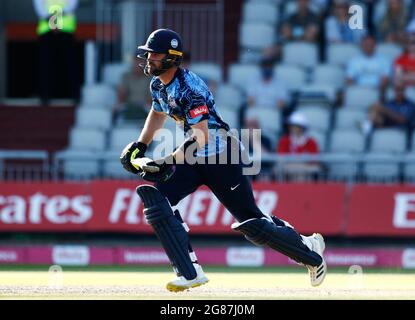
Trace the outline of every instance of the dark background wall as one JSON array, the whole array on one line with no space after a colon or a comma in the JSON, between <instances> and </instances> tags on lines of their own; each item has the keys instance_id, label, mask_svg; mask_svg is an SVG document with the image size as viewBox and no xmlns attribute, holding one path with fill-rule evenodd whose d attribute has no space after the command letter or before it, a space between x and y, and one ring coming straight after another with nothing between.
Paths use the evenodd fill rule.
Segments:
<instances>
[{"instance_id":1,"label":"dark background wall","mask_svg":"<svg viewBox=\"0 0 415 320\"><path fill-rule=\"evenodd\" d=\"M5 8L5 2L1 1L0 2L0 70L5 70L6 53L5 46L5 11L4 6ZM5 73L4 71L0 71L0 101L5 95Z\"/></svg>"},{"instance_id":2,"label":"dark background wall","mask_svg":"<svg viewBox=\"0 0 415 320\"><path fill-rule=\"evenodd\" d=\"M7 22L36 22L37 20L36 14L34 9L32 0L1 0L0 9L1 7ZM77 11L77 19L81 22L95 22L95 11L96 1L100 0L80 0Z\"/></svg>"}]
</instances>

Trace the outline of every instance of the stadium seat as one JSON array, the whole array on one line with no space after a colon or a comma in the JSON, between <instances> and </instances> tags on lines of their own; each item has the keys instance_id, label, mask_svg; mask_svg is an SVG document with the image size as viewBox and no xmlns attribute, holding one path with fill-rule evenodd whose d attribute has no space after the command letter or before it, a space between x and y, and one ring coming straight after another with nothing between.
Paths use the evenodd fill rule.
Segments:
<instances>
[{"instance_id":1,"label":"stadium seat","mask_svg":"<svg viewBox=\"0 0 415 320\"><path fill-rule=\"evenodd\" d=\"M406 162L403 169L404 176L406 181L409 182L414 183L415 181L415 154L413 151L408 153L407 153L405 157L407 161ZM414 150L415 150L413 147L412 150ZM413 144L415 144L414 141Z\"/></svg>"},{"instance_id":2,"label":"stadium seat","mask_svg":"<svg viewBox=\"0 0 415 320\"><path fill-rule=\"evenodd\" d=\"M290 65L297 65L302 67L309 68L314 67L318 62L318 49L316 45L311 43L303 42L290 42L285 44L284 44L283 48L282 59L283 64Z\"/></svg>"},{"instance_id":3,"label":"stadium seat","mask_svg":"<svg viewBox=\"0 0 415 320\"><path fill-rule=\"evenodd\" d=\"M306 85L301 87L298 98L298 102L300 105L304 103L312 103L331 104L336 101L336 89L334 86L327 84L321 84L311 83L313 84Z\"/></svg>"},{"instance_id":4,"label":"stadium seat","mask_svg":"<svg viewBox=\"0 0 415 320\"><path fill-rule=\"evenodd\" d=\"M269 108L258 106L254 106L248 108L245 115L245 119L256 119L259 123L260 128L275 133L275 134L281 131L281 112L274 108Z\"/></svg>"},{"instance_id":5,"label":"stadium seat","mask_svg":"<svg viewBox=\"0 0 415 320\"><path fill-rule=\"evenodd\" d=\"M379 91L373 88L357 86L350 86L345 89L345 97L344 108L362 110L366 110L372 105L379 100Z\"/></svg>"},{"instance_id":6,"label":"stadium seat","mask_svg":"<svg viewBox=\"0 0 415 320\"><path fill-rule=\"evenodd\" d=\"M320 64L315 67L313 71L312 83L317 84L326 84L334 86L336 89L340 89L343 87L345 80L345 74L342 68L336 65Z\"/></svg>"},{"instance_id":7,"label":"stadium seat","mask_svg":"<svg viewBox=\"0 0 415 320\"><path fill-rule=\"evenodd\" d=\"M306 75L305 71L301 68L297 66L289 65L285 65L281 64L274 67L274 71L276 76L277 76L277 80L281 81L285 86L289 90L297 90L301 88L306 82Z\"/></svg>"},{"instance_id":8,"label":"stadium seat","mask_svg":"<svg viewBox=\"0 0 415 320\"><path fill-rule=\"evenodd\" d=\"M140 130L136 128L114 128L111 132L110 134L109 145L110 150L117 150L121 151L129 142L137 140L140 134Z\"/></svg>"},{"instance_id":9,"label":"stadium seat","mask_svg":"<svg viewBox=\"0 0 415 320\"><path fill-rule=\"evenodd\" d=\"M327 46L327 51L328 63L331 64L337 65L344 66L347 64L351 57L354 57L359 55L360 54L360 50L358 46L354 44L331 44Z\"/></svg>"},{"instance_id":10,"label":"stadium seat","mask_svg":"<svg viewBox=\"0 0 415 320\"><path fill-rule=\"evenodd\" d=\"M376 129L373 134L370 145L370 151L379 153L381 152L397 154L404 153L406 150L407 143L406 142L406 133L404 130L396 129Z\"/></svg>"},{"instance_id":11,"label":"stadium seat","mask_svg":"<svg viewBox=\"0 0 415 320\"><path fill-rule=\"evenodd\" d=\"M400 170L400 165L397 163L390 163L391 161L396 160L396 157L403 156L406 149L406 134L403 130L395 129L379 129L374 131L370 147L370 152L366 157L364 168L364 173L369 180L374 181L387 181L394 182L399 178ZM380 158L383 161L379 161Z\"/></svg>"},{"instance_id":12,"label":"stadium seat","mask_svg":"<svg viewBox=\"0 0 415 320\"><path fill-rule=\"evenodd\" d=\"M63 163L63 171L65 179L76 178L76 179L83 178L91 178L95 177L99 175L99 165L98 161L94 160L65 160Z\"/></svg>"},{"instance_id":13,"label":"stadium seat","mask_svg":"<svg viewBox=\"0 0 415 320\"><path fill-rule=\"evenodd\" d=\"M393 64L393 63L403 51L402 47L396 44L388 43L382 43L377 46L376 51L379 54L384 56L389 62L389 63Z\"/></svg>"},{"instance_id":14,"label":"stadium seat","mask_svg":"<svg viewBox=\"0 0 415 320\"><path fill-rule=\"evenodd\" d=\"M84 107L79 107L76 112L76 127L81 128L89 128L106 130L110 128L112 120L112 115L110 110L94 108Z\"/></svg>"},{"instance_id":15,"label":"stadium seat","mask_svg":"<svg viewBox=\"0 0 415 320\"><path fill-rule=\"evenodd\" d=\"M137 179L137 177L131 173L125 170L118 159L119 155L119 153L114 153L112 159L108 159L104 161L103 168L103 173L105 177L114 178L132 178Z\"/></svg>"},{"instance_id":16,"label":"stadium seat","mask_svg":"<svg viewBox=\"0 0 415 320\"><path fill-rule=\"evenodd\" d=\"M223 105L224 106L236 110L240 109L240 108L244 102L244 98L241 92L237 88L232 85L228 84L222 84L218 86L218 87L214 97L216 105L220 111Z\"/></svg>"},{"instance_id":17,"label":"stadium seat","mask_svg":"<svg viewBox=\"0 0 415 320\"><path fill-rule=\"evenodd\" d=\"M109 85L113 87L117 87L120 83L124 74L131 69L131 68L130 64L126 63L112 63L104 65L102 73L102 79L104 84Z\"/></svg>"},{"instance_id":18,"label":"stadium seat","mask_svg":"<svg viewBox=\"0 0 415 320\"><path fill-rule=\"evenodd\" d=\"M365 155L365 163L363 167L363 172L367 179L371 182L395 182L399 179L400 173L400 164L392 162L396 159L396 155L389 153L375 152L371 152Z\"/></svg>"},{"instance_id":19,"label":"stadium seat","mask_svg":"<svg viewBox=\"0 0 415 320\"><path fill-rule=\"evenodd\" d=\"M192 63L188 69L194 72L204 79L211 80L212 80L218 83L222 82L223 74L222 69L218 64L214 63Z\"/></svg>"},{"instance_id":20,"label":"stadium seat","mask_svg":"<svg viewBox=\"0 0 415 320\"><path fill-rule=\"evenodd\" d=\"M262 50L242 49L240 51L239 58L239 62L243 64L257 64L261 62L262 56Z\"/></svg>"},{"instance_id":21,"label":"stadium seat","mask_svg":"<svg viewBox=\"0 0 415 320\"><path fill-rule=\"evenodd\" d=\"M408 152L405 156L406 160L406 162L403 169L404 176L407 182L415 183L415 152L414 154L415 149L415 143L413 140L412 147L412 152Z\"/></svg>"},{"instance_id":22,"label":"stadium seat","mask_svg":"<svg viewBox=\"0 0 415 320\"><path fill-rule=\"evenodd\" d=\"M115 89L108 85L102 84L97 84L93 85L89 85L82 88L82 92L81 97L82 95L81 105L89 106L93 106L96 108L102 107L107 108L111 107L115 104L117 99Z\"/></svg>"},{"instance_id":23,"label":"stadium seat","mask_svg":"<svg viewBox=\"0 0 415 320\"><path fill-rule=\"evenodd\" d=\"M324 152L326 151L327 135L323 132L316 130L311 129L309 132L310 137L314 138L316 141L318 145L319 149L320 152Z\"/></svg>"},{"instance_id":24,"label":"stadium seat","mask_svg":"<svg viewBox=\"0 0 415 320\"><path fill-rule=\"evenodd\" d=\"M98 129L94 129L80 128L75 127L71 129L69 136L69 148L67 149L74 150L97 151L101 151L105 149L106 143L105 135L104 131Z\"/></svg>"},{"instance_id":25,"label":"stadium seat","mask_svg":"<svg viewBox=\"0 0 415 320\"><path fill-rule=\"evenodd\" d=\"M62 168L65 179L71 179L90 178L95 177L99 175L100 167L99 160L97 160L97 152L88 150L80 150L68 149L63 151L57 152L55 155L55 159L61 159Z\"/></svg>"},{"instance_id":26,"label":"stadium seat","mask_svg":"<svg viewBox=\"0 0 415 320\"><path fill-rule=\"evenodd\" d=\"M240 39L239 43L242 48L257 49L263 49L272 46L275 42L276 34L276 30L273 26L263 23L242 23L240 29Z\"/></svg>"},{"instance_id":27,"label":"stadium seat","mask_svg":"<svg viewBox=\"0 0 415 320\"><path fill-rule=\"evenodd\" d=\"M365 111L361 110L351 110L346 108L342 108L336 111L335 120L335 125L336 129L354 129L358 128L360 122L366 119L367 118L367 114Z\"/></svg>"},{"instance_id":28,"label":"stadium seat","mask_svg":"<svg viewBox=\"0 0 415 320\"><path fill-rule=\"evenodd\" d=\"M365 148L365 138L362 133L356 130L347 130L341 129L339 130L333 130L331 134L329 146L329 151L341 155L343 154L348 156L350 155L362 153ZM330 177L337 179L346 179L356 177L359 167L357 163L353 162L352 163L346 162L333 162L329 164L329 173Z\"/></svg>"},{"instance_id":29,"label":"stadium seat","mask_svg":"<svg viewBox=\"0 0 415 320\"><path fill-rule=\"evenodd\" d=\"M355 179L358 175L360 171L360 165L357 160L356 162L354 157L350 156L350 154L336 153L337 157L338 156L344 157L349 160L338 161L334 161L327 164L328 170L328 174L331 179L336 181L340 180L342 181L346 180Z\"/></svg>"},{"instance_id":30,"label":"stadium seat","mask_svg":"<svg viewBox=\"0 0 415 320\"><path fill-rule=\"evenodd\" d=\"M297 111L303 114L307 120L309 124L309 128L312 130L316 130L318 131L325 132L329 129L330 125L330 112L327 108L316 106L309 106L305 105L298 108Z\"/></svg>"},{"instance_id":31,"label":"stadium seat","mask_svg":"<svg viewBox=\"0 0 415 320\"><path fill-rule=\"evenodd\" d=\"M336 129L331 132L330 144L329 148L330 152L343 153L359 153L364 152L365 146L365 138L363 134L359 131L351 129L350 130L344 129Z\"/></svg>"},{"instance_id":32,"label":"stadium seat","mask_svg":"<svg viewBox=\"0 0 415 320\"><path fill-rule=\"evenodd\" d=\"M266 23L271 24L275 26L277 24L279 15L278 8L276 5L270 2L263 1L261 2L250 1L245 3L243 9L243 19L244 23Z\"/></svg>"},{"instance_id":33,"label":"stadium seat","mask_svg":"<svg viewBox=\"0 0 415 320\"><path fill-rule=\"evenodd\" d=\"M253 79L260 79L261 73L259 66L255 65L233 64L229 68L229 83L236 86L241 89L246 90L247 86L251 83Z\"/></svg>"}]
</instances>

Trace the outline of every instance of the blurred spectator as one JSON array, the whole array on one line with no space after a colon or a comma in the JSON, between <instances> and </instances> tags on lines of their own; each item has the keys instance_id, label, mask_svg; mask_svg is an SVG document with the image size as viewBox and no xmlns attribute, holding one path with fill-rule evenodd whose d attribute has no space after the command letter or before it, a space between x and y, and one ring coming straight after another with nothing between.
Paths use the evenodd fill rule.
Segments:
<instances>
[{"instance_id":1,"label":"blurred spectator","mask_svg":"<svg viewBox=\"0 0 415 320\"><path fill-rule=\"evenodd\" d=\"M348 0L335 0L334 3L333 14L325 20L325 35L327 43L359 43L366 32L366 30L354 30L349 27L349 21L350 17L348 11L349 11L350 1Z\"/></svg>"},{"instance_id":2,"label":"blurred spectator","mask_svg":"<svg viewBox=\"0 0 415 320\"><path fill-rule=\"evenodd\" d=\"M50 99L57 95L54 89L58 88L62 91L58 96L62 95L68 98L79 99L79 89L80 83L77 72L77 67L75 49L75 41L74 34L77 26L75 14L78 4L78 0L52 0L48 1L40 0L33 0L33 5L39 20L36 32L38 36L39 45L38 60L38 81L40 97L43 105L48 105Z\"/></svg>"},{"instance_id":3,"label":"blurred spectator","mask_svg":"<svg viewBox=\"0 0 415 320\"><path fill-rule=\"evenodd\" d=\"M368 134L375 128L386 128L388 127L409 128L414 124L415 116L415 104L407 99L405 95L405 85L399 81L394 84L394 98L383 104L379 102L375 104L370 108L368 118L362 125L363 133Z\"/></svg>"},{"instance_id":4,"label":"blurred spectator","mask_svg":"<svg viewBox=\"0 0 415 320\"><path fill-rule=\"evenodd\" d=\"M294 112L290 116L287 122L288 126L288 134L282 136L278 144L277 151L278 154L319 154L319 148L317 143L308 133L308 121L302 113L298 112ZM321 169L320 164L313 162L296 162L292 163L285 163L277 169L283 173L290 179L294 178L297 180L303 180L310 176L310 175L318 173Z\"/></svg>"},{"instance_id":5,"label":"blurred spectator","mask_svg":"<svg viewBox=\"0 0 415 320\"><path fill-rule=\"evenodd\" d=\"M376 42L373 36L367 35L362 39L361 46L362 53L358 56L352 58L347 65L347 84L350 84L378 88L383 92L388 84L390 69L390 65L385 57L376 53Z\"/></svg>"},{"instance_id":6,"label":"blurred spectator","mask_svg":"<svg viewBox=\"0 0 415 320\"><path fill-rule=\"evenodd\" d=\"M248 87L247 91L248 101L248 107L257 106L271 108L277 108L281 110L286 106L288 98L288 93L286 89L282 83L275 78L273 66L273 60L266 57L261 62L261 72L262 74L260 79L253 79L252 83Z\"/></svg>"},{"instance_id":7,"label":"blurred spectator","mask_svg":"<svg viewBox=\"0 0 415 320\"><path fill-rule=\"evenodd\" d=\"M319 148L317 142L313 138L308 135L308 121L302 113L298 112L293 112L290 116L287 122L288 126L289 133L285 135L280 139L277 150L278 153L296 153L294 154L309 153L314 154L319 152Z\"/></svg>"},{"instance_id":8,"label":"blurred spectator","mask_svg":"<svg viewBox=\"0 0 415 320\"><path fill-rule=\"evenodd\" d=\"M382 41L400 43L398 44L403 44L405 36L405 28L407 24L408 20L408 13L405 4L403 0L388 0L387 8L386 12L384 16L380 21L377 27L379 37Z\"/></svg>"},{"instance_id":9,"label":"blurred spectator","mask_svg":"<svg viewBox=\"0 0 415 320\"><path fill-rule=\"evenodd\" d=\"M407 36L406 44L404 53L396 59L394 66L394 75L396 80L401 81L406 85L415 86L415 36Z\"/></svg>"},{"instance_id":10,"label":"blurred spectator","mask_svg":"<svg viewBox=\"0 0 415 320\"><path fill-rule=\"evenodd\" d=\"M143 70L138 65L139 59L135 58L136 63L132 63L132 69L124 74L121 80L121 82L118 88L118 102L114 110L114 115L116 120L120 119L129 120L144 120L146 117L149 110L149 106L151 102L151 98L149 94L149 87L151 78L144 75Z\"/></svg>"},{"instance_id":11,"label":"blurred spectator","mask_svg":"<svg viewBox=\"0 0 415 320\"><path fill-rule=\"evenodd\" d=\"M289 17L286 22L282 26L282 34L283 40L288 41L308 41L313 42L317 41L318 36L319 32L319 21L317 15L310 10L309 5L309 0L297 0L297 11Z\"/></svg>"}]
</instances>

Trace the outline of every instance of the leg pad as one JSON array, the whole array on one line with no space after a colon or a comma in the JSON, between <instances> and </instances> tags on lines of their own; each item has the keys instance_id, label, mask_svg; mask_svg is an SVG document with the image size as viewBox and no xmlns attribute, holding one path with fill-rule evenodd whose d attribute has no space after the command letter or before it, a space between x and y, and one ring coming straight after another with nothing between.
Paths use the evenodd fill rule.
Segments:
<instances>
[{"instance_id":1,"label":"leg pad","mask_svg":"<svg viewBox=\"0 0 415 320\"><path fill-rule=\"evenodd\" d=\"M302 241L301 237L293 228L285 226L279 226L265 218L258 219L254 218L241 223L234 224L232 228L243 233L248 240L259 246L267 246L285 255L299 263L307 265L316 266L320 265L322 262L321 256L315 252L310 250Z\"/></svg>"},{"instance_id":2,"label":"leg pad","mask_svg":"<svg viewBox=\"0 0 415 320\"><path fill-rule=\"evenodd\" d=\"M189 280L196 278L197 274L189 255L189 238L187 233L183 226L174 215L171 207L166 198L161 194L159 190L152 186L148 185L144 185L137 187L136 191L144 203L144 213L147 221L153 228L171 262L177 269L182 276Z\"/></svg>"}]
</instances>

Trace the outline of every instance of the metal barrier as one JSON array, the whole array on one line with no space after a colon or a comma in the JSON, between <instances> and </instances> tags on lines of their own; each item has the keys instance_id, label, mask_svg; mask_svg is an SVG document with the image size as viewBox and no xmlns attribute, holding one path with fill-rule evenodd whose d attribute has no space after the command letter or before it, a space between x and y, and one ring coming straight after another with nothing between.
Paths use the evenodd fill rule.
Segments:
<instances>
[{"instance_id":1,"label":"metal barrier","mask_svg":"<svg viewBox=\"0 0 415 320\"><path fill-rule=\"evenodd\" d=\"M415 154L410 153L397 156L393 154L347 154L333 153L289 155L269 154L265 153L258 157L252 157L252 162L261 163L261 172L255 179L283 182L290 181L341 181L350 183L363 182L371 182L392 183L400 182L415 183ZM119 154L109 151L104 152L70 151L57 152L54 156L50 165L49 162L49 155L47 151L12 150L0 150L0 178L4 181L42 181L70 179L77 180L96 178L111 178L136 179L134 175L129 174L123 170L118 160ZM368 178L363 167L369 164L382 165L395 165L396 174L387 173L387 168L379 167L379 172ZM405 171L404 168L408 165L414 166L414 170ZM112 170L108 171L106 164L112 165ZM24 164L15 163L24 161ZM67 164L71 165L69 171Z\"/></svg>"},{"instance_id":2,"label":"metal barrier","mask_svg":"<svg viewBox=\"0 0 415 320\"><path fill-rule=\"evenodd\" d=\"M0 177L2 181L38 181L49 180L50 178L49 153L45 151L37 150L32 151L26 150L0 150ZM25 164L7 163L8 159L10 161L38 161L38 164L30 163L32 164Z\"/></svg>"},{"instance_id":3,"label":"metal barrier","mask_svg":"<svg viewBox=\"0 0 415 320\"><path fill-rule=\"evenodd\" d=\"M262 154L260 158L252 157L252 161L256 162L260 161L262 169L260 174L256 178L281 182L290 181L340 181L352 183L359 182L380 182L384 183L393 182L411 182L415 181L415 172L413 176L405 176L403 173L403 166L410 164L415 164L415 154L407 154L398 156L391 154L381 154L377 155L369 154L353 154L324 153L315 155L305 155L307 154L296 155ZM61 177L72 178L66 174L63 164L66 161L77 161L96 162L99 168L98 173L89 177L96 177L134 179L133 175L126 174L118 162L118 156L108 152L98 153L70 153L65 152L56 154L53 167L56 171L55 177ZM396 175L383 177L380 171L378 176L368 178L365 174L363 168L366 164L396 165L400 166ZM119 170L119 174L109 174L105 172L104 168L105 162L113 162ZM286 165L301 164L312 164L311 166L297 167L294 166L291 171L285 169ZM343 165L342 172L335 172L340 169L339 165Z\"/></svg>"}]
</instances>

